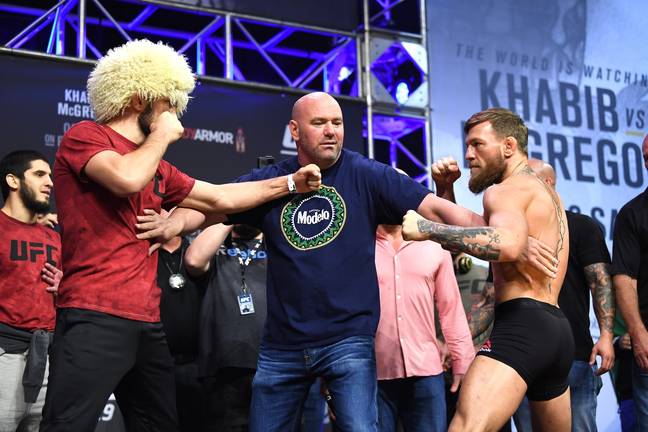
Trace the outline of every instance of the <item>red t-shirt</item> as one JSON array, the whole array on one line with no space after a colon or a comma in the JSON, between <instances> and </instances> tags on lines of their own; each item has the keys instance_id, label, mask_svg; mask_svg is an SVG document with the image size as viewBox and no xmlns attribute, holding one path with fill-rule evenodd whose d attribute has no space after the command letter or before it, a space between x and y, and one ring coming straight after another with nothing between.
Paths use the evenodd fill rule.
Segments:
<instances>
[{"instance_id":1,"label":"red t-shirt","mask_svg":"<svg viewBox=\"0 0 648 432\"><path fill-rule=\"evenodd\" d=\"M137 240L136 215L142 215L144 209L153 209L159 212L162 206L168 209L184 200L196 181L165 161L160 162L155 176L143 190L126 198L118 197L102 186L89 179L83 171L86 164L97 153L108 150L124 155L137 149L136 145L107 126L88 121L83 121L76 124L66 132L56 156L54 170L55 193L59 220L62 230L64 278L60 284L56 307L69 307L93 310L135 320L150 322L160 322L159 304L161 292L156 283L157 253L148 256L149 241Z\"/></svg>"},{"instance_id":2,"label":"red t-shirt","mask_svg":"<svg viewBox=\"0 0 648 432\"><path fill-rule=\"evenodd\" d=\"M41 279L41 272L46 261L60 268L61 258L61 241L58 233L39 224L27 224L13 218L0 211L0 322L22 330L30 331L41 330L53 331L55 323L54 295L46 291L47 283Z\"/></svg>"}]
</instances>

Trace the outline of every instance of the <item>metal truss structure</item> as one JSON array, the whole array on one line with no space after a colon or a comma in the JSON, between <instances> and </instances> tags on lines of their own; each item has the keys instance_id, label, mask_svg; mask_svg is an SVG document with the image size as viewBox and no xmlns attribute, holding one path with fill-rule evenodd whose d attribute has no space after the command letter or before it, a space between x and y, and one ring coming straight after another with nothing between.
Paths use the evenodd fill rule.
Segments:
<instances>
[{"instance_id":1,"label":"metal truss structure","mask_svg":"<svg viewBox=\"0 0 648 432\"><path fill-rule=\"evenodd\" d=\"M368 145L367 151L368 156L402 169L412 177L430 187L432 186L430 167L432 161L428 74L428 67L425 1L421 0L418 5L419 25L415 32L372 26L372 19L368 17L370 8L365 0L364 50L365 66L364 80L367 105L366 130ZM390 16L392 9L402 2L391 0L375 0L380 2L387 22L391 21Z\"/></svg>"},{"instance_id":2,"label":"metal truss structure","mask_svg":"<svg viewBox=\"0 0 648 432\"><path fill-rule=\"evenodd\" d=\"M430 185L429 169L431 158L424 0L363 0L363 26L352 32L323 28L157 0L33 0L27 5L21 1L0 0L0 42L5 50L36 53L79 60L95 60L102 57L109 49L131 39L144 38L164 41L186 55L200 79L221 80L286 92L326 91L339 97L361 100L366 104L365 132L368 156L403 168L415 178ZM410 18L404 32L398 22L399 8L411 16L412 4L419 19L413 26Z\"/></svg>"}]
</instances>

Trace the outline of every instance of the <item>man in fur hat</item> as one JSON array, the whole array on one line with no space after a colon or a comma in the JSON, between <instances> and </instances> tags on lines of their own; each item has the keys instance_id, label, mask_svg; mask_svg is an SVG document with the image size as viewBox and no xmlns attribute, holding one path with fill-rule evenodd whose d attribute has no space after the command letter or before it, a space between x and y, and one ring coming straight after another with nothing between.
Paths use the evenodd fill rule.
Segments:
<instances>
[{"instance_id":1,"label":"man in fur hat","mask_svg":"<svg viewBox=\"0 0 648 432\"><path fill-rule=\"evenodd\" d=\"M185 58L166 45L139 39L112 50L100 60L88 79L88 93L97 121L84 121L75 125L66 133L56 156L54 174L63 245L63 267L67 270L59 291L56 329L49 386L41 427L43 431L92 431L109 395L114 391L128 430L149 431L174 431L178 429L175 399L173 365L160 320L160 290L156 283L157 253L149 254L149 243L137 238L138 217L178 205L209 213L212 220L225 220L219 214L241 211L293 192L305 192L317 189L320 183L319 168L313 165L304 167L288 176L251 183L216 185L194 180L162 159L167 147L182 136L183 128L178 117L186 108L195 80ZM181 288L184 281L178 271L169 282Z\"/></svg>"}]
</instances>

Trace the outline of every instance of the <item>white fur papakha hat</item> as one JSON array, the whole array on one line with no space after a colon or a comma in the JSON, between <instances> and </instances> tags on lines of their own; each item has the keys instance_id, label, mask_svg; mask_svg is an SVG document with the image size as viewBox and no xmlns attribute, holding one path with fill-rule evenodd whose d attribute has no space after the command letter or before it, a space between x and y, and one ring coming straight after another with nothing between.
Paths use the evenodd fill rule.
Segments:
<instances>
[{"instance_id":1,"label":"white fur papakha hat","mask_svg":"<svg viewBox=\"0 0 648 432\"><path fill-rule=\"evenodd\" d=\"M195 88L195 78L185 57L161 42L155 43L148 40L133 40L110 50L98 63L90 74L87 84L88 94L97 122L105 123L123 114L130 105L132 96L137 95L143 100L150 103L167 97L179 115L185 111L189 100L189 93Z\"/></svg>"}]
</instances>

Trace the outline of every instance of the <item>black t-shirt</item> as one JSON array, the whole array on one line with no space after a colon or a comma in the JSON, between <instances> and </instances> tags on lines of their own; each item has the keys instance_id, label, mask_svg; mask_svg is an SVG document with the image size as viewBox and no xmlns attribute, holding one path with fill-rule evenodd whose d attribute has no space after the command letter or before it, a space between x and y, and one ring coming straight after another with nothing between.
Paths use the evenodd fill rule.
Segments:
<instances>
[{"instance_id":1,"label":"black t-shirt","mask_svg":"<svg viewBox=\"0 0 648 432\"><path fill-rule=\"evenodd\" d=\"M190 279L183 265L180 265L181 256L185 253L189 244L188 240L183 238L181 247L171 253L161 248L159 249L157 282L162 291L160 306L161 319L169 346L170 351L173 356L181 356L189 358L198 356L199 329L199 315L204 293L204 281ZM169 284L170 275L178 272L185 277L185 285L181 290L172 289Z\"/></svg>"},{"instance_id":2,"label":"black t-shirt","mask_svg":"<svg viewBox=\"0 0 648 432\"><path fill-rule=\"evenodd\" d=\"M200 376L214 376L220 369L230 367L256 369L260 344L267 313L266 298L266 284L267 254L264 242L254 239L244 240L228 238L212 259L208 284L201 315L201 337L199 363ZM251 293L255 313L242 315L237 297L243 293L241 281L241 264L239 257L245 263L251 257L245 271L246 292Z\"/></svg>"},{"instance_id":3,"label":"black t-shirt","mask_svg":"<svg viewBox=\"0 0 648 432\"><path fill-rule=\"evenodd\" d=\"M611 275L623 274L637 280L637 289L640 311L643 323L648 326L648 188L646 190L627 203L620 211L615 221L613 248L613 261L611 269Z\"/></svg>"},{"instance_id":4,"label":"black t-shirt","mask_svg":"<svg viewBox=\"0 0 648 432\"><path fill-rule=\"evenodd\" d=\"M568 267L558 301L560 307L570 323L575 343L575 360L589 360L593 344L589 330L590 288L585 277L584 268L594 263L610 263L610 258L601 228L596 223L593 219L585 215L566 211L569 233L570 248L569 253Z\"/></svg>"}]
</instances>

